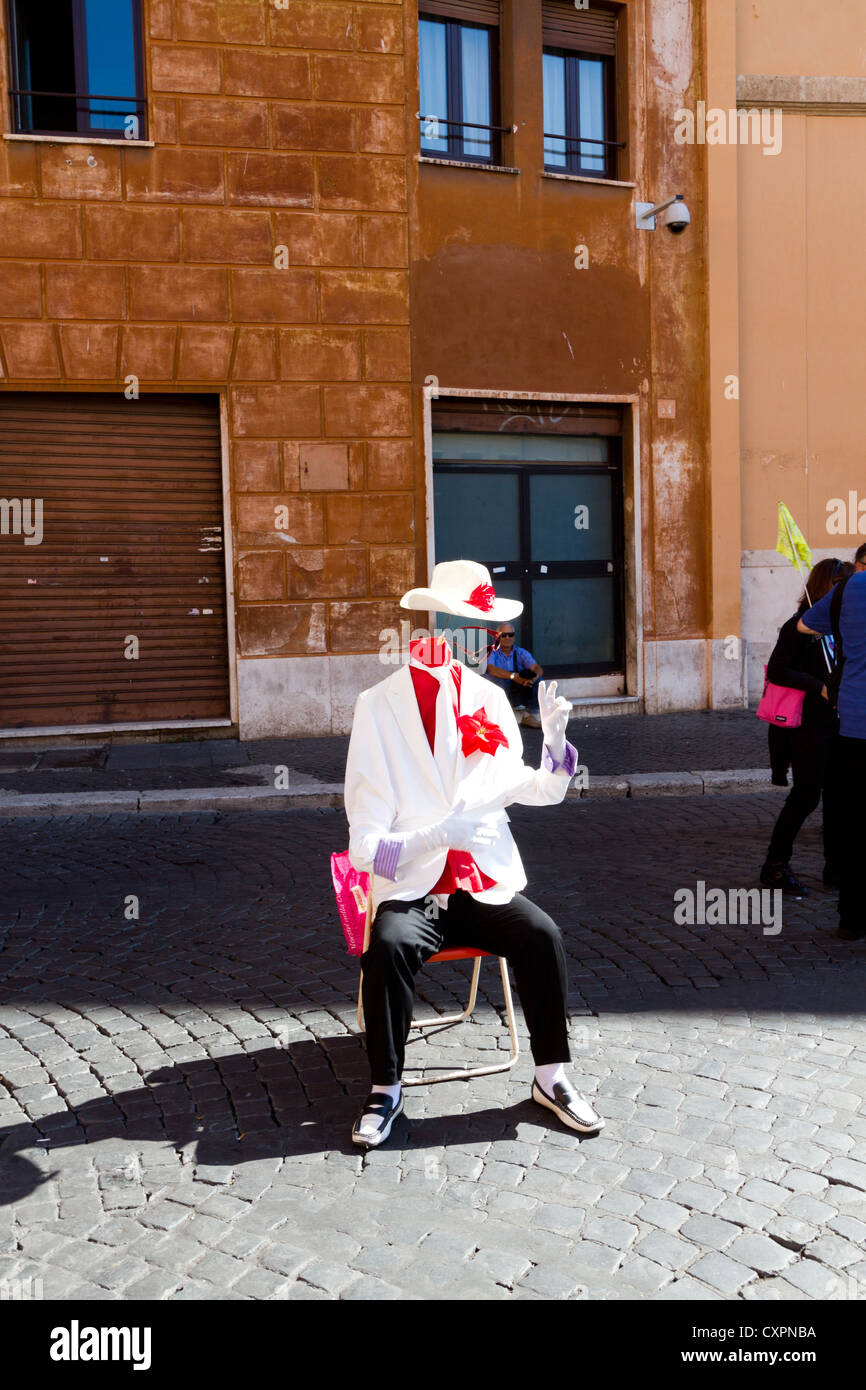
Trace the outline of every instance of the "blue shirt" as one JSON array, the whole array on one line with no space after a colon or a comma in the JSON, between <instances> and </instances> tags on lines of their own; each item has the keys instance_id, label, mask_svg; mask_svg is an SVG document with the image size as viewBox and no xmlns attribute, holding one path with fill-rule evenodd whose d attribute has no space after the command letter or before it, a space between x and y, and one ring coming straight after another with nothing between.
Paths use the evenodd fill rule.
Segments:
<instances>
[{"instance_id":1,"label":"blue shirt","mask_svg":"<svg viewBox=\"0 0 866 1390\"><path fill-rule=\"evenodd\" d=\"M515 670L519 675L536 664L534 656L525 649L515 646L511 654L506 654L501 648L493 651L488 655L487 662L488 667L493 665L506 670Z\"/></svg>"},{"instance_id":2,"label":"blue shirt","mask_svg":"<svg viewBox=\"0 0 866 1390\"><path fill-rule=\"evenodd\" d=\"M848 581L845 588L839 618L839 630L842 637L844 664L839 696L840 731L843 737L866 739L866 572L857 572ZM831 634L830 607L833 590L801 616L806 627L823 635Z\"/></svg>"}]
</instances>

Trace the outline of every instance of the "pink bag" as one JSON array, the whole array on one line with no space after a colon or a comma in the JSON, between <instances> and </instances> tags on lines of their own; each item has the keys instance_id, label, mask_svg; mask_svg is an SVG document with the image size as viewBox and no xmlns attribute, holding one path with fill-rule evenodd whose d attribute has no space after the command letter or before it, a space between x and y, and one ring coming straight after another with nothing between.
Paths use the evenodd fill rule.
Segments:
<instances>
[{"instance_id":1,"label":"pink bag","mask_svg":"<svg viewBox=\"0 0 866 1390\"><path fill-rule=\"evenodd\" d=\"M370 887L370 874L357 871L351 865L348 852L331 854L331 872L338 910L349 953L358 956L363 955L368 902Z\"/></svg>"},{"instance_id":2,"label":"pink bag","mask_svg":"<svg viewBox=\"0 0 866 1390\"><path fill-rule=\"evenodd\" d=\"M765 665L765 682L764 691L756 713L758 718L775 726L788 729L801 727L805 691L773 684L766 679L767 668Z\"/></svg>"}]
</instances>

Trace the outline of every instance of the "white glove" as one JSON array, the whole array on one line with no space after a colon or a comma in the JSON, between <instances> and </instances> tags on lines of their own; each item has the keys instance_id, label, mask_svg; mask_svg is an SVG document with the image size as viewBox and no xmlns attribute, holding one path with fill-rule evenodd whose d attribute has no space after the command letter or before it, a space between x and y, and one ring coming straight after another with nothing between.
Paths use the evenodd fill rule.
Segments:
<instances>
[{"instance_id":1,"label":"white glove","mask_svg":"<svg viewBox=\"0 0 866 1390\"><path fill-rule=\"evenodd\" d=\"M400 838L403 843L403 852L410 857L423 852L428 852L444 848L470 851L492 845L499 834L499 828L484 818L477 820L467 817L465 813L465 802L461 800L447 817L434 825L389 838Z\"/></svg>"},{"instance_id":2,"label":"white glove","mask_svg":"<svg viewBox=\"0 0 866 1390\"><path fill-rule=\"evenodd\" d=\"M492 824L487 819L473 820L453 812L446 822L448 838L447 843L449 848L471 852L481 848L488 848L494 844L499 834L499 826Z\"/></svg>"},{"instance_id":3,"label":"white glove","mask_svg":"<svg viewBox=\"0 0 866 1390\"><path fill-rule=\"evenodd\" d=\"M555 761L561 762L565 752L567 726L572 707L571 702L561 696L557 696L557 682L540 682L538 690L539 709L544 739Z\"/></svg>"}]
</instances>

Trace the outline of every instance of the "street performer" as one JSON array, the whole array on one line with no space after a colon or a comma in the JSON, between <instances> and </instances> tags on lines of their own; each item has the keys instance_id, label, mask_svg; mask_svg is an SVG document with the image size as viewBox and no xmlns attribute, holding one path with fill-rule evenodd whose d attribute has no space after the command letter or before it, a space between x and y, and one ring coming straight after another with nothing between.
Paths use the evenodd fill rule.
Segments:
<instances>
[{"instance_id":1,"label":"street performer","mask_svg":"<svg viewBox=\"0 0 866 1390\"><path fill-rule=\"evenodd\" d=\"M576 750L565 738L571 703L556 694L556 682L539 685L539 706L544 739L542 766L535 771L523 762L521 736L505 691L456 661L446 640L434 635L410 643L409 663L357 698L347 763L344 799L350 828L349 856L354 869L371 874L373 920L369 945L361 959L367 1048L371 1070L371 1090L352 1132L353 1142L370 1149L384 1142L403 1107L401 1080L413 1007L415 974L432 954L450 947L470 947L508 958L527 1022L535 1068L532 1097L574 1131L594 1134L605 1122L569 1083L565 1068L569 1060L566 960L559 927L521 893L528 880L509 828L508 804L551 805L562 802L576 767ZM469 560L436 564L429 588L412 589L399 600L404 609L435 611L484 623L511 622L522 610L521 602L496 598L487 569Z\"/></svg>"}]
</instances>

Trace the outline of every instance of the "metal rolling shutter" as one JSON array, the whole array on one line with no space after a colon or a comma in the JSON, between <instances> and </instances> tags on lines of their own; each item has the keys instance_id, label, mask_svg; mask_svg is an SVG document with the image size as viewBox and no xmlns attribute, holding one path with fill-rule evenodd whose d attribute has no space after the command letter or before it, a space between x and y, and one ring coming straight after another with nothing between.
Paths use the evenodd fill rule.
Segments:
<instances>
[{"instance_id":1,"label":"metal rolling shutter","mask_svg":"<svg viewBox=\"0 0 866 1390\"><path fill-rule=\"evenodd\" d=\"M562 47L615 56L617 40L617 12L612 9L576 9L574 5L563 0L543 0L542 9L543 44L548 47Z\"/></svg>"},{"instance_id":2,"label":"metal rolling shutter","mask_svg":"<svg viewBox=\"0 0 866 1390\"><path fill-rule=\"evenodd\" d=\"M419 12L422 16L426 14L440 16L475 23L490 25L498 25L500 21L500 0L419 0Z\"/></svg>"},{"instance_id":3,"label":"metal rolling shutter","mask_svg":"<svg viewBox=\"0 0 866 1390\"><path fill-rule=\"evenodd\" d=\"M118 394L4 392L0 394L0 499L43 499L43 540L26 546L22 535L0 534L0 729L222 718L229 714L227 639L219 414L217 398L201 395L144 395L132 402ZM139 660L125 659L125 638L139 638Z\"/></svg>"}]
</instances>

